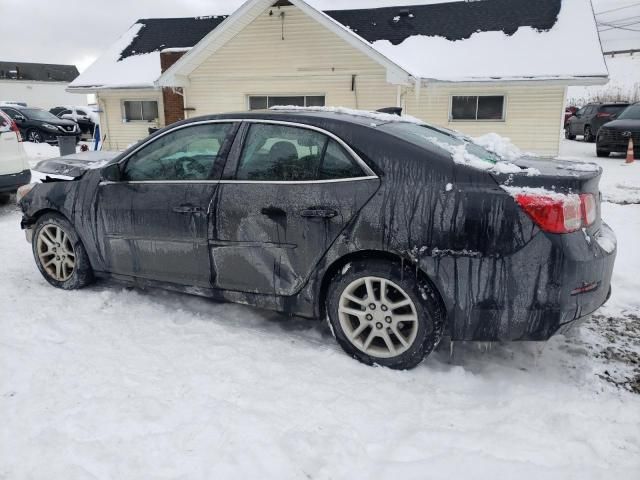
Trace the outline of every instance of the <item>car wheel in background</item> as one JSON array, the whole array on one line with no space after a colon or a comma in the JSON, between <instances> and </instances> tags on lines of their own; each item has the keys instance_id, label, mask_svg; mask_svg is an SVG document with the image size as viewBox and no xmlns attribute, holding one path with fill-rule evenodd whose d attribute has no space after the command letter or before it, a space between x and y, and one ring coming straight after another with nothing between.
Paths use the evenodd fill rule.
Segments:
<instances>
[{"instance_id":1,"label":"car wheel in background","mask_svg":"<svg viewBox=\"0 0 640 480\"><path fill-rule=\"evenodd\" d=\"M595 138L592 131L590 126L586 126L584 132L584 141L590 143L594 142L595 140Z\"/></svg>"},{"instance_id":2,"label":"car wheel in background","mask_svg":"<svg viewBox=\"0 0 640 480\"><path fill-rule=\"evenodd\" d=\"M570 131L569 126L565 127L565 131L564 134L566 139L570 140L574 140L576 137L576 135L571 134Z\"/></svg>"},{"instance_id":3,"label":"car wheel in background","mask_svg":"<svg viewBox=\"0 0 640 480\"><path fill-rule=\"evenodd\" d=\"M42 143L44 139L42 135L38 130L35 129L31 129L27 131L26 135L26 139L28 142L37 143Z\"/></svg>"},{"instance_id":4,"label":"car wheel in background","mask_svg":"<svg viewBox=\"0 0 640 480\"><path fill-rule=\"evenodd\" d=\"M10 200L10 194L6 193L0 193L0 205L8 203Z\"/></svg>"},{"instance_id":5,"label":"car wheel in background","mask_svg":"<svg viewBox=\"0 0 640 480\"><path fill-rule=\"evenodd\" d=\"M57 214L46 214L39 218L35 226L32 244L33 253L38 268L46 280L52 285L58 288L69 290L82 288L93 281L93 272L85 249L75 230L68 220Z\"/></svg>"},{"instance_id":6,"label":"car wheel in background","mask_svg":"<svg viewBox=\"0 0 640 480\"><path fill-rule=\"evenodd\" d=\"M606 150L598 149L596 151L598 157L609 157L610 155L610 151Z\"/></svg>"},{"instance_id":7,"label":"car wheel in background","mask_svg":"<svg viewBox=\"0 0 640 480\"><path fill-rule=\"evenodd\" d=\"M444 321L444 315L434 291L426 281L417 277L415 267L377 260L353 262L334 277L329 287L325 306L328 318L336 339L346 353L368 365L376 364L395 369L409 369L418 365L437 345L441 338Z\"/></svg>"}]
</instances>

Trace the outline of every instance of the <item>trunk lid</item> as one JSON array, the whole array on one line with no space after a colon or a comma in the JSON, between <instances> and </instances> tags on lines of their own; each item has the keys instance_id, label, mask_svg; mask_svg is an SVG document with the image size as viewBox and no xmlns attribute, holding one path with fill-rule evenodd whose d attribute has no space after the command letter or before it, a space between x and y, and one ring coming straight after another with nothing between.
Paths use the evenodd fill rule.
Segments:
<instances>
[{"instance_id":1,"label":"trunk lid","mask_svg":"<svg viewBox=\"0 0 640 480\"><path fill-rule=\"evenodd\" d=\"M68 179L75 179L81 177L86 171L101 168L106 165L112 160L119 155L119 152L101 151L96 152L84 152L66 156L40 161L33 170L41 173L59 176L68 177Z\"/></svg>"},{"instance_id":2,"label":"trunk lid","mask_svg":"<svg viewBox=\"0 0 640 480\"><path fill-rule=\"evenodd\" d=\"M552 192L564 194L592 194L595 198L597 209L597 216L595 222L586 229L590 234L599 230L601 221L601 201L599 189L599 184L603 169L594 163L582 163L549 158L523 157L512 162L523 169L535 169L535 174L519 173L490 173L500 186L518 188L529 188L542 189Z\"/></svg>"}]
</instances>

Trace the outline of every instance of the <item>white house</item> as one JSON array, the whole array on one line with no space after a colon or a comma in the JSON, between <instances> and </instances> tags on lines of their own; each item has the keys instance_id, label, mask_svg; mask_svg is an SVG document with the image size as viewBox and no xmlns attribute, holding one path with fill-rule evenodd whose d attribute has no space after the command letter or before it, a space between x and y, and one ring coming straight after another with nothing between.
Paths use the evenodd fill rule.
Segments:
<instances>
[{"instance_id":1,"label":"white house","mask_svg":"<svg viewBox=\"0 0 640 480\"><path fill-rule=\"evenodd\" d=\"M48 109L56 106L70 104L87 105L86 96L80 96L69 93L67 89L72 81L78 77L79 73L75 65L62 65L18 62L0 61L0 102L19 102L26 103L30 106Z\"/></svg>"},{"instance_id":2,"label":"white house","mask_svg":"<svg viewBox=\"0 0 640 480\"><path fill-rule=\"evenodd\" d=\"M571 85L596 85L606 83L607 74L590 0L486 0L478 2L424 0L421 4L402 6L403 0L370 2L380 8L323 10L323 0L249 0L229 17L139 20L100 59L70 85L69 91L96 93L102 112L107 147L121 149L144 137L150 124L160 126L186 117L284 105L325 105L374 110L382 107L401 106L405 112L431 123L476 135L493 132L509 137L524 150L553 155L558 153L566 90Z\"/></svg>"}]
</instances>

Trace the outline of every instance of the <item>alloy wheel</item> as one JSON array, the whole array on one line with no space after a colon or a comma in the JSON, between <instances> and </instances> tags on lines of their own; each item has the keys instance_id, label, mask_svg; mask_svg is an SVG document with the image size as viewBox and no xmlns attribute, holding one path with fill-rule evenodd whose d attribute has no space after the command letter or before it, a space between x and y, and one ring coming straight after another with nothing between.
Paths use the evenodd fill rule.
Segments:
<instances>
[{"instance_id":1,"label":"alloy wheel","mask_svg":"<svg viewBox=\"0 0 640 480\"><path fill-rule=\"evenodd\" d=\"M34 130L31 130L28 135L28 141L35 143L41 143L42 139L40 133Z\"/></svg>"},{"instance_id":2,"label":"alloy wheel","mask_svg":"<svg viewBox=\"0 0 640 480\"><path fill-rule=\"evenodd\" d=\"M354 281L345 288L341 296L338 309L340 325L348 339L356 348L373 357L384 358L391 358L403 354L412 346L416 339L418 331L418 314L413 301L402 288L387 279L376 277L364 277Z\"/></svg>"},{"instance_id":3,"label":"alloy wheel","mask_svg":"<svg viewBox=\"0 0 640 480\"><path fill-rule=\"evenodd\" d=\"M72 276L75 268L76 256L70 237L64 230L57 225L49 224L40 229L36 242L37 254L42 267L49 276L56 281L65 282Z\"/></svg>"}]
</instances>

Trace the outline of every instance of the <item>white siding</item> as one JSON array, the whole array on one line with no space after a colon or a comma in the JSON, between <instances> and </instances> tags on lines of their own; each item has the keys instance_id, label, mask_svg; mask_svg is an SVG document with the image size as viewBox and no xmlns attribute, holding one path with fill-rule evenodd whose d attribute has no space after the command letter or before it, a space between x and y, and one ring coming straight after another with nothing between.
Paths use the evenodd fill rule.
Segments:
<instances>
[{"instance_id":1,"label":"white siding","mask_svg":"<svg viewBox=\"0 0 640 480\"><path fill-rule=\"evenodd\" d=\"M120 90L102 91L96 95L101 112L101 135L107 137L102 148L112 150L124 150L129 146L147 137L149 127L164 126L164 113L161 91L150 89L146 90ZM123 122L123 100L154 100L158 101L159 122Z\"/></svg>"},{"instance_id":2,"label":"white siding","mask_svg":"<svg viewBox=\"0 0 640 480\"><path fill-rule=\"evenodd\" d=\"M434 124L461 131L470 136L477 136L487 133L494 132L510 138L512 142L524 150L546 155L558 155L561 124L564 112L564 101L565 87L561 85L537 84L532 82L525 84L506 84L476 86L468 85L434 84L421 89L420 102L410 91L406 95L405 100L407 113ZM449 121L451 95L506 95L505 121Z\"/></svg>"},{"instance_id":3,"label":"white siding","mask_svg":"<svg viewBox=\"0 0 640 480\"><path fill-rule=\"evenodd\" d=\"M0 102L5 101L25 102L30 106L42 108L48 110L56 106L75 105L79 106L83 105L87 105L87 94L74 94L66 92L69 83L63 82L36 82L9 80L0 80Z\"/></svg>"}]
</instances>

